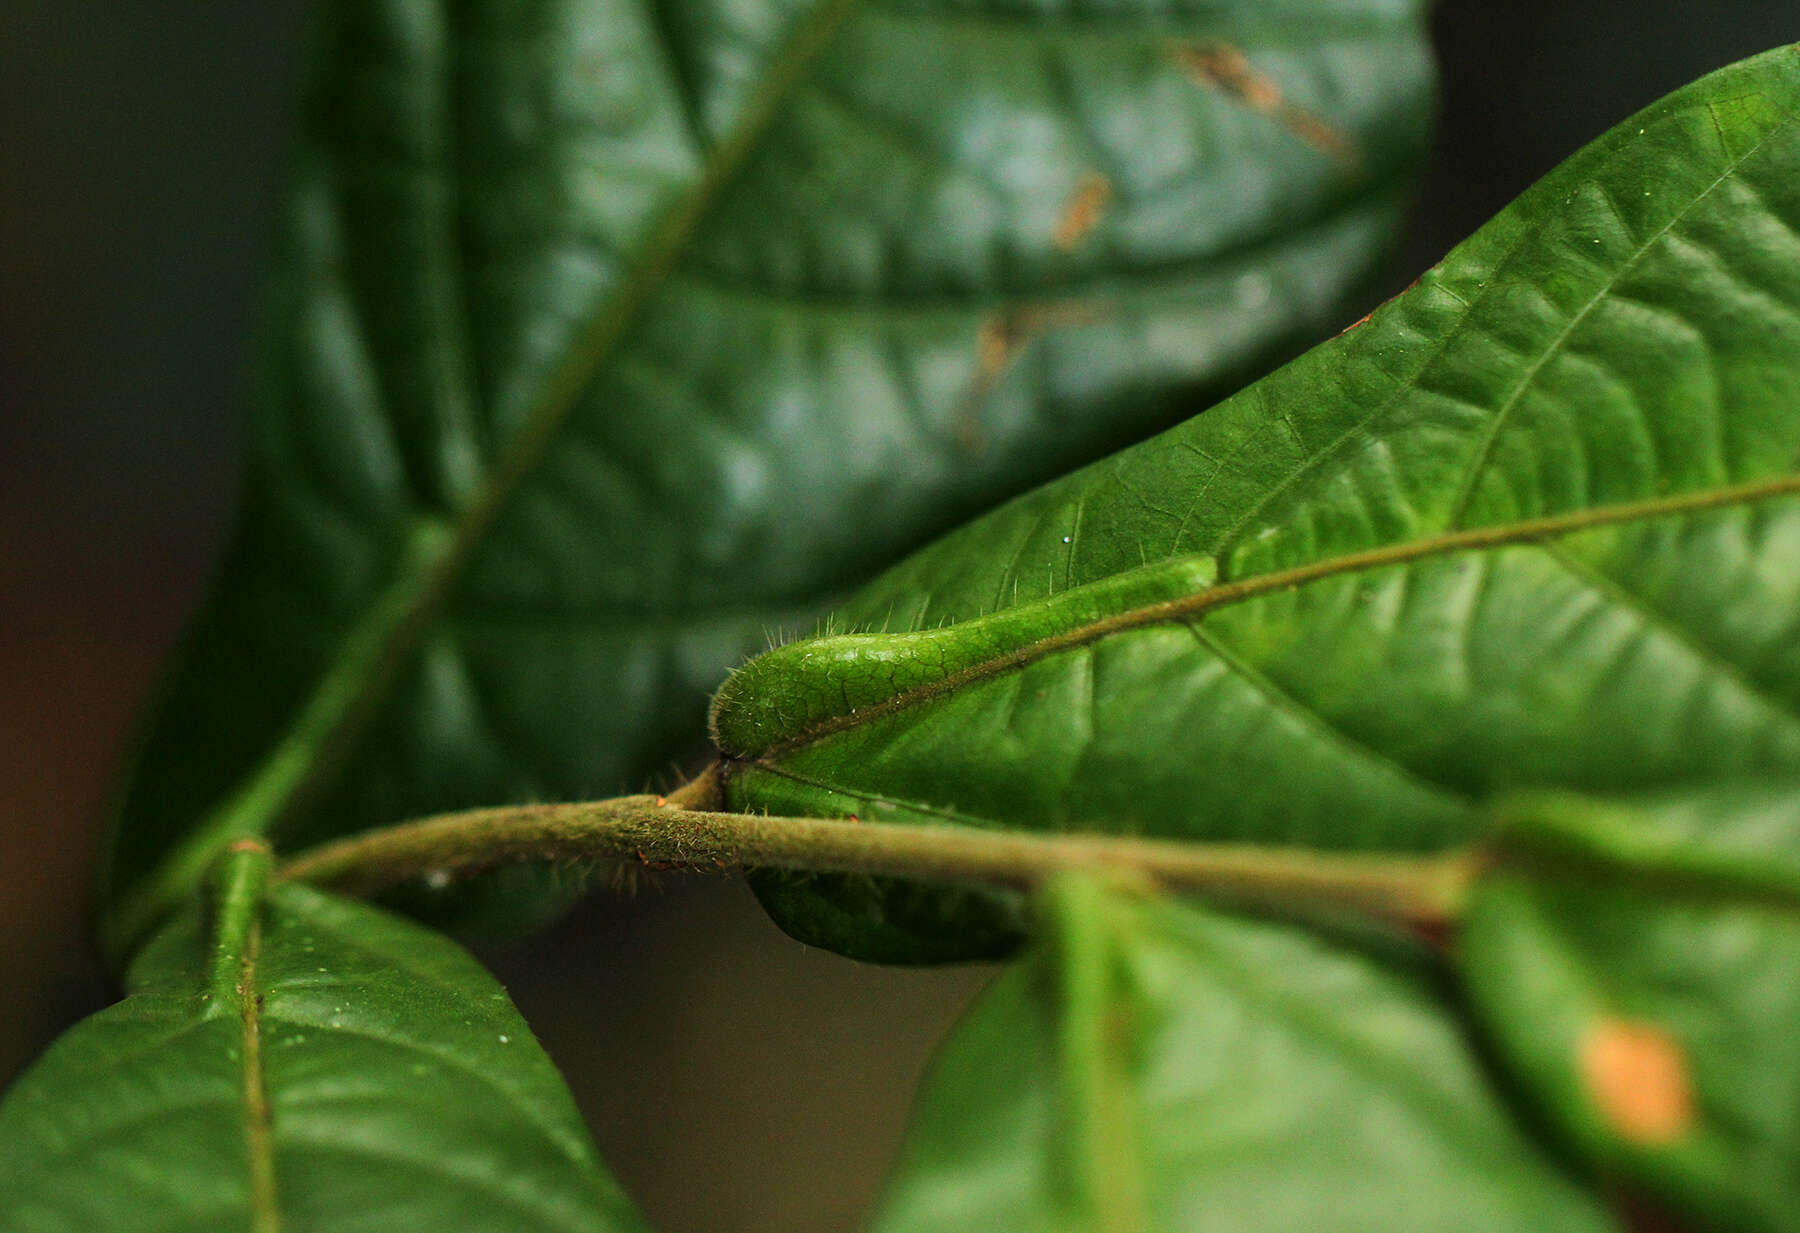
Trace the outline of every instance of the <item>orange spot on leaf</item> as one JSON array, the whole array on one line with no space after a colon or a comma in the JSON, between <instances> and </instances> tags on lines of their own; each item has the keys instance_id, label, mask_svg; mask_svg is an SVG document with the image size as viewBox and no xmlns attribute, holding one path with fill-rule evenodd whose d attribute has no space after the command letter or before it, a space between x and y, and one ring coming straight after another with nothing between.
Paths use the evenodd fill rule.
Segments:
<instances>
[{"instance_id":1,"label":"orange spot on leaf","mask_svg":"<svg viewBox=\"0 0 1800 1233\"><path fill-rule=\"evenodd\" d=\"M1347 326L1339 332L1339 336L1346 334L1364 325L1370 321L1375 311L1392 303L1418 286L1420 280L1416 278L1399 292L1385 300L1374 310Z\"/></svg>"},{"instance_id":2,"label":"orange spot on leaf","mask_svg":"<svg viewBox=\"0 0 1800 1233\"><path fill-rule=\"evenodd\" d=\"M1000 310L980 323L975 342L976 376L956 415L955 430L959 447L968 455L978 454L986 445L980 419L985 403L1020 356L1040 337L1056 330L1093 324L1107 316L1107 306L1091 302L1070 300L1018 305Z\"/></svg>"},{"instance_id":3,"label":"orange spot on leaf","mask_svg":"<svg viewBox=\"0 0 1800 1233\"><path fill-rule=\"evenodd\" d=\"M1285 105L1284 96L1278 84L1253 67L1242 50L1230 44L1217 44L1178 47L1176 51L1177 59L1196 81L1206 87L1221 90L1252 109L1265 114L1274 114Z\"/></svg>"},{"instance_id":4,"label":"orange spot on leaf","mask_svg":"<svg viewBox=\"0 0 1800 1233\"><path fill-rule=\"evenodd\" d=\"M1622 1138L1640 1145L1659 1146L1677 1141L1690 1129L1695 1116L1690 1068L1685 1050L1668 1032L1655 1024L1603 1018L1591 1027L1581 1043L1579 1063L1582 1082L1606 1124Z\"/></svg>"},{"instance_id":5,"label":"orange spot on leaf","mask_svg":"<svg viewBox=\"0 0 1800 1233\"><path fill-rule=\"evenodd\" d=\"M1103 218L1111 202L1113 191L1111 181L1099 173L1090 173L1079 181L1064 207L1052 236L1053 244L1063 252L1072 251L1090 234Z\"/></svg>"},{"instance_id":6,"label":"orange spot on leaf","mask_svg":"<svg viewBox=\"0 0 1800 1233\"><path fill-rule=\"evenodd\" d=\"M985 319L978 329L976 343L977 378L985 384L995 380L1010 366L1017 344L1017 329L1012 314L1004 313Z\"/></svg>"},{"instance_id":7,"label":"orange spot on leaf","mask_svg":"<svg viewBox=\"0 0 1800 1233\"><path fill-rule=\"evenodd\" d=\"M1252 64L1242 50L1226 42L1203 45L1178 45L1173 52L1174 58L1192 80L1203 87L1220 91L1253 111L1273 118L1302 142L1338 162L1352 167L1360 162L1360 152L1353 136L1311 111L1289 102L1278 84Z\"/></svg>"}]
</instances>

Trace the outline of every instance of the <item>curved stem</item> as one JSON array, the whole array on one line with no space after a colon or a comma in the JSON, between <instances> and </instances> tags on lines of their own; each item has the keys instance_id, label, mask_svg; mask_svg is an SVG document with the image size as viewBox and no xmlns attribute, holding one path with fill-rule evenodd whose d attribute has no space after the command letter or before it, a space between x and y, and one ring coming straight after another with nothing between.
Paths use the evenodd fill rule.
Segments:
<instances>
[{"instance_id":1,"label":"curved stem","mask_svg":"<svg viewBox=\"0 0 1800 1233\"><path fill-rule=\"evenodd\" d=\"M1090 835L1052 835L856 821L852 818L777 817L683 808L692 799L709 799L712 790L698 781L673 798L633 796L588 803L493 808L443 815L330 843L295 856L277 875L363 893L419 878L438 879L522 861L625 860L657 867L718 870L769 867L1030 888L1059 873L1075 870L1102 872L1150 888L1209 893L1261 903L1349 912L1431 929L1457 921L1468 884L1481 867L1480 854L1468 849L1428 857L1383 857L1290 848L1202 844Z\"/></svg>"}]
</instances>

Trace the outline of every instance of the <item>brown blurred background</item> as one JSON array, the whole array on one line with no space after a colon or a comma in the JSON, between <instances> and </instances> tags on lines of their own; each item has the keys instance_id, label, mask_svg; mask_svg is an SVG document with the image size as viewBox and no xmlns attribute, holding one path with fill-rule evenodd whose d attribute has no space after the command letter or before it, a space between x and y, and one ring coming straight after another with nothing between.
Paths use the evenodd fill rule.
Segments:
<instances>
[{"instance_id":1,"label":"brown blurred background","mask_svg":"<svg viewBox=\"0 0 1800 1233\"><path fill-rule=\"evenodd\" d=\"M65 1026L109 996L84 942L89 871L114 763L165 653L196 597L230 511L243 345L261 240L282 165L284 114L301 5L291 0L246 5L194 0L0 0L0 1085ZM702 880L596 897L552 933L492 958L574 1087L608 1159L666 1233L804 1233L854 1229L900 1133L909 1094L933 1046L988 973L980 970L901 971L859 966L785 940L735 883ZM1439 155L1393 281L1399 287L1580 143L1660 94L1730 60L1800 37L1800 8L1791 0L1560 0L1446 4L1436 18L1447 92Z\"/></svg>"}]
</instances>

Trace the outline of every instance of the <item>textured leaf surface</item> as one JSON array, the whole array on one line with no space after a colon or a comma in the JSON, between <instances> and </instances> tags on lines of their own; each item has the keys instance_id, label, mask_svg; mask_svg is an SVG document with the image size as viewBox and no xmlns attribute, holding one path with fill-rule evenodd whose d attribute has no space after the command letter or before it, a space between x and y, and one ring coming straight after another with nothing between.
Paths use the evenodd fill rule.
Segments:
<instances>
[{"instance_id":1,"label":"textured leaf surface","mask_svg":"<svg viewBox=\"0 0 1800 1233\"><path fill-rule=\"evenodd\" d=\"M1791 781L1723 783L1610 803L1551 796L1507 810L1513 829L1530 836L1540 853L1487 880L1473 905L1461 947L1472 997L1509 1063L1597 1169L1686 1210L1706 1228L1737 1233L1789 1233L1800 1228L1800 943L1800 884L1793 875L1800 846L1800 790Z\"/></svg>"},{"instance_id":2,"label":"textured leaf surface","mask_svg":"<svg viewBox=\"0 0 1800 1233\"><path fill-rule=\"evenodd\" d=\"M185 916L158 935L134 963L127 999L76 1027L12 1088L0 1110L0 1226L12 1233L140 1233L144 1230L276 1233L444 1233L527 1229L635 1233L643 1227L601 1166L561 1079L500 987L472 958L447 940L380 911L296 886L277 888L241 952L207 937L196 914Z\"/></svg>"},{"instance_id":3,"label":"textured leaf surface","mask_svg":"<svg viewBox=\"0 0 1800 1233\"><path fill-rule=\"evenodd\" d=\"M1651 107L1569 161L1371 319L1191 422L1011 503L891 570L842 610L838 636L792 643L751 663L720 692L714 718L736 808L1358 849L1433 850L1469 840L1492 793L1531 785L1613 793L1698 779L1800 772L1800 51L1788 47L1722 71ZM786 879L763 886L777 917L802 937L875 958L940 958L950 943L916 893L884 902L881 887Z\"/></svg>"},{"instance_id":4,"label":"textured leaf surface","mask_svg":"<svg viewBox=\"0 0 1800 1233\"><path fill-rule=\"evenodd\" d=\"M176 845L187 844L161 898L173 898L225 837L280 829L298 842L449 807L633 790L701 742L704 699L735 660L967 514L1166 420L1173 392L1231 384L1323 324L1381 247L1425 131L1431 80L1419 0L1247 0L1022 6L1007 0L685 0L438 4L337 0L318 7L262 355L241 524L223 575L135 771L115 849L109 901L132 898Z\"/></svg>"},{"instance_id":5,"label":"textured leaf surface","mask_svg":"<svg viewBox=\"0 0 1800 1233\"><path fill-rule=\"evenodd\" d=\"M936 1061L899 1168L875 1227L877 1233L1243 1233L1390 1233L1595 1233L1615 1227L1514 1125L1427 984L1402 967L1281 925L1230 918L1174 904L1113 902L1088 886L1063 886L1043 942L985 993Z\"/></svg>"}]
</instances>

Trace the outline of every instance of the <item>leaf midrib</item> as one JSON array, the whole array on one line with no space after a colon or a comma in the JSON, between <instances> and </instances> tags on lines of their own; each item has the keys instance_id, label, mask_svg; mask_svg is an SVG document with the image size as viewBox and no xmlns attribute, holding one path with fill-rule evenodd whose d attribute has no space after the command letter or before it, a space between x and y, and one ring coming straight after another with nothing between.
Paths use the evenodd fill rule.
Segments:
<instances>
[{"instance_id":1,"label":"leaf midrib","mask_svg":"<svg viewBox=\"0 0 1800 1233\"><path fill-rule=\"evenodd\" d=\"M534 467L577 402L592 374L605 362L646 301L671 271L688 239L726 183L738 169L791 92L859 0L826 0L801 24L753 96L735 133L707 153L705 167L691 189L656 227L642 257L615 292L604 299L557 369L552 373L507 450L459 520L436 568L419 588L410 614L396 629L414 631L413 637L395 636L384 659L404 659L434 612L441 606L472 553L514 491Z\"/></svg>"},{"instance_id":2,"label":"leaf midrib","mask_svg":"<svg viewBox=\"0 0 1800 1233\"><path fill-rule=\"evenodd\" d=\"M253 1233L280 1233L282 1225L275 1173L271 1113L262 1058L261 1033L262 997L257 985L262 929L260 918L250 921L237 992L240 1003L241 1046L244 1075L244 1117ZM260 901L250 909L260 914Z\"/></svg>"},{"instance_id":3,"label":"leaf midrib","mask_svg":"<svg viewBox=\"0 0 1800 1233\"><path fill-rule=\"evenodd\" d=\"M1560 538L1586 530L1719 509L1800 495L1800 472L1769 479L1636 502L1593 507L1562 514L1449 532L1356 552L1220 584L1175 599L1128 609L1035 641L869 705L820 720L755 753L757 763L790 755L826 737L922 704L1003 673L1020 670L1055 653L1080 647L1119 633L1150 626L1190 620L1211 611L1334 577L1347 576L1464 552L1483 551Z\"/></svg>"},{"instance_id":4,"label":"leaf midrib","mask_svg":"<svg viewBox=\"0 0 1800 1233\"><path fill-rule=\"evenodd\" d=\"M1124 923L1112 914L1099 883L1068 884L1051 902L1056 936L1050 996L1055 999L1054 1030L1059 1116L1056 1137L1066 1145L1078 1221L1100 1233L1144 1233L1145 1174L1142 1147L1133 1107L1126 1035L1131 1031L1130 997L1120 969Z\"/></svg>"}]
</instances>

